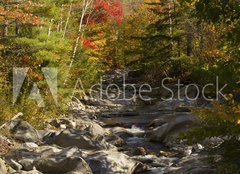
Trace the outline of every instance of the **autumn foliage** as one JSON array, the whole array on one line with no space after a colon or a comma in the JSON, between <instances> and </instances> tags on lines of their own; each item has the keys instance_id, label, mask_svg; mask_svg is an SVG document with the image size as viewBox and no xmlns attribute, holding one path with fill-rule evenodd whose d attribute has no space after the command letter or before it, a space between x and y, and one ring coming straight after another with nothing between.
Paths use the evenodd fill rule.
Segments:
<instances>
[{"instance_id":1,"label":"autumn foliage","mask_svg":"<svg viewBox=\"0 0 240 174\"><path fill-rule=\"evenodd\" d=\"M42 20L37 16L33 14L33 9L41 5L28 1L20 2L20 1L15 3L9 7L9 5L3 6L5 5L0 6L0 20L15 20L17 19L20 24L27 24L38 25L42 24ZM6 4L8 3L6 0Z\"/></svg>"},{"instance_id":2,"label":"autumn foliage","mask_svg":"<svg viewBox=\"0 0 240 174\"><path fill-rule=\"evenodd\" d=\"M87 47L92 49L93 50L97 49L97 46L93 43L92 39L88 38L85 38L83 42L83 47Z\"/></svg>"},{"instance_id":3,"label":"autumn foliage","mask_svg":"<svg viewBox=\"0 0 240 174\"><path fill-rule=\"evenodd\" d=\"M120 0L117 0L116 2L108 0L102 0L98 1L95 1L94 4L94 9L97 13L98 14L96 20L98 20L100 22L108 22L109 17L113 18L119 25L122 24L123 13L122 4Z\"/></svg>"}]
</instances>

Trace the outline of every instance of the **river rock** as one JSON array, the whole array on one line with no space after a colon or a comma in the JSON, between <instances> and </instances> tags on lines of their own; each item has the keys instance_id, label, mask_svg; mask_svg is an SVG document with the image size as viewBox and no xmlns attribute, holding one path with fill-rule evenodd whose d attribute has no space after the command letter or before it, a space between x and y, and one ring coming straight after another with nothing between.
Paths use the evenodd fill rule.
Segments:
<instances>
[{"instance_id":1,"label":"river rock","mask_svg":"<svg viewBox=\"0 0 240 174\"><path fill-rule=\"evenodd\" d=\"M137 161L141 162L145 164L147 164L153 167L166 167L170 166L178 160L178 158L172 157L173 158L163 157L165 156L158 157L154 155L147 155L143 156L134 156L133 159Z\"/></svg>"},{"instance_id":2,"label":"river rock","mask_svg":"<svg viewBox=\"0 0 240 174\"><path fill-rule=\"evenodd\" d=\"M30 142L29 142L22 144L22 146L20 147L24 148L34 150L38 148L39 146L37 144Z\"/></svg>"},{"instance_id":3,"label":"river rock","mask_svg":"<svg viewBox=\"0 0 240 174\"><path fill-rule=\"evenodd\" d=\"M193 155L182 158L177 164L177 165L170 167L166 169L165 173L170 174L182 173L187 174L200 174L204 173L208 174L212 174L216 173L216 172L209 163L209 156L202 156L197 154L193 154Z\"/></svg>"},{"instance_id":4,"label":"river rock","mask_svg":"<svg viewBox=\"0 0 240 174\"><path fill-rule=\"evenodd\" d=\"M12 159L10 159L8 163L11 167L17 171L21 170L23 167L23 166L14 160Z\"/></svg>"},{"instance_id":5,"label":"river rock","mask_svg":"<svg viewBox=\"0 0 240 174\"><path fill-rule=\"evenodd\" d=\"M220 137L212 137L210 138L206 138L202 143L205 147L212 148L214 148L219 147L223 142L224 144L224 139Z\"/></svg>"},{"instance_id":6,"label":"river rock","mask_svg":"<svg viewBox=\"0 0 240 174\"><path fill-rule=\"evenodd\" d=\"M32 151L25 149L18 149L12 152L6 156L6 159L9 165L13 168L18 171L22 170L27 171L31 171L35 169L36 167L37 171L39 171L45 173L49 173L66 174L64 173L73 174L90 174L92 173L90 168L86 162L81 158L81 154L78 148L69 148L59 149L54 147L48 146L40 146L39 148L33 151Z\"/></svg>"},{"instance_id":7,"label":"river rock","mask_svg":"<svg viewBox=\"0 0 240 174\"><path fill-rule=\"evenodd\" d=\"M164 120L160 119L157 122L155 121L154 125L158 124L158 122L159 122L164 123L164 124L157 127L152 130L148 131L146 134L146 138L147 138L153 141L162 141L167 138L170 139L172 135L175 139L180 132L185 131L193 124L193 121L197 116L193 114L189 114L179 115L177 114L173 116L163 121ZM149 125L153 125L153 122L152 124ZM165 116L164 118L166 118Z\"/></svg>"},{"instance_id":8,"label":"river rock","mask_svg":"<svg viewBox=\"0 0 240 174\"><path fill-rule=\"evenodd\" d=\"M147 155L147 153L146 149L142 147L139 147L135 149L133 153L135 155L144 155L142 156Z\"/></svg>"},{"instance_id":9,"label":"river rock","mask_svg":"<svg viewBox=\"0 0 240 174\"><path fill-rule=\"evenodd\" d=\"M61 149L56 148L51 146L40 146L40 147L33 149L29 148L23 149L17 149L10 152L5 156L7 162L13 169L17 170L17 171L22 169L26 171L30 171L34 169L33 162L34 160L40 156L45 157L45 156L47 157L55 154L61 152Z\"/></svg>"},{"instance_id":10,"label":"river rock","mask_svg":"<svg viewBox=\"0 0 240 174\"><path fill-rule=\"evenodd\" d=\"M55 128L61 128L65 127L66 128L64 129L69 128L67 129L76 128L76 122L70 119L68 119L62 118L64 119L55 119L50 122L49 125Z\"/></svg>"},{"instance_id":11,"label":"river rock","mask_svg":"<svg viewBox=\"0 0 240 174\"><path fill-rule=\"evenodd\" d=\"M49 173L66 174L92 174L92 172L89 166L88 165L82 158L78 157L63 157L56 155L57 156L53 156L46 158L45 156L44 158L42 157L35 159L33 164L36 168L38 170L44 173Z\"/></svg>"},{"instance_id":12,"label":"river rock","mask_svg":"<svg viewBox=\"0 0 240 174\"><path fill-rule=\"evenodd\" d=\"M3 174L7 174L8 173L7 168L5 162L5 161L0 158L0 173Z\"/></svg>"},{"instance_id":13,"label":"river rock","mask_svg":"<svg viewBox=\"0 0 240 174\"><path fill-rule=\"evenodd\" d=\"M28 123L28 122L20 120L15 120L17 121L12 121L10 125L10 132L12 133L14 138L21 141L26 142L36 142L40 141L40 137L37 130Z\"/></svg>"},{"instance_id":14,"label":"river rock","mask_svg":"<svg viewBox=\"0 0 240 174\"><path fill-rule=\"evenodd\" d=\"M58 133L57 133L51 137L48 141L49 144L55 144L61 147L70 147L75 146L81 149L91 150L96 149L103 148L107 148L107 144L103 137L93 137L89 132L83 131L76 129L67 129Z\"/></svg>"},{"instance_id":15,"label":"river rock","mask_svg":"<svg viewBox=\"0 0 240 174\"><path fill-rule=\"evenodd\" d=\"M102 151L99 151L95 153L91 154L86 157L88 159L86 159L90 166L94 174L131 174L135 172L135 171L139 171L144 170L144 168L142 164L132 159L128 156L124 154L114 150L107 150Z\"/></svg>"},{"instance_id":16,"label":"river rock","mask_svg":"<svg viewBox=\"0 0 240 174\"><path fill-rule=\"evenodd\" d=\"M17 149L13 151L12 151L5 156L6 161L9 165L10 166L14 169L18 171L19 170L26 168L25 170L32 170L33 168L32 164L35 158L39 156L39 154L35 153L30 150L26 149Z\"/></svg>"},{"instance_id":17,"label":"river rock","mask_svg":"<svg viewBox=\"0 0 240 174\"><path fill-rule=\"evenodd\" d=\"M143 174L163 174L164 173L164 169L161 167L159 168L155 168L149 169L149 171Z\"/></svg>"},{"instance_id":18,"label":"river rock","mask_svg":"<svg viewBox=\"0 0 240 174\"><path fill-rule=\"evenodd\" d=\"M117 147L122 147L125 143L125 141L121 138L118 136L114 134L110 134L112 135L106 136L106 138L105 138L108 143L112 144Z\"/></svg>"},{"instance_id":19,"label":"river rock","mask_svg":"<svg viewBox=\"0 0 240 174\"><path fill-rule=\"evenodd\" d=\"M93 121L89 120L77 120L77 124L76 128L82 130L82 131L86 131L88 132L94 137L104 136L109 134L109 132L108 132L101 126L97 123Z\"/></svg>"},{"instance_id":20,"label":"river rock","mask_svg":"<svg viewBox=\"0 0 240 174\"><path fill-rule=\"evenodd\" d=\"M198 143L199 144L194 145L193 147L193 151L196 153L198 153L202 151L203 149L204 151L204 146Z\"/></svg>"}]
</instances>

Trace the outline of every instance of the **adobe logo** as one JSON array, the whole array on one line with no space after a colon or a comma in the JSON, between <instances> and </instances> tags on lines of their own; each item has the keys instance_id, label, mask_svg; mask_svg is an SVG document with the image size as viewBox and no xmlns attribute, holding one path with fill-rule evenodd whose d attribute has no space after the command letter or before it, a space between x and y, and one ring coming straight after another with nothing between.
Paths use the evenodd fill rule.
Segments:
<instances>
[{"instance_id":1,"label":"adobe logo","mask_svg":"<svg viewBox=\"0 0 240 174\"><path fill-rule=\"evenodd\" d=\"M13 104L15 104L17 100L24 82L27 76L29 69L30 68L13 68ZM44 79L45 79L47 83L53 98L55 103L57 104L57 96L58 92L57 87L57 77L58 73L57 72L57 68L42 68L41 71L42 71L44 75ZM29 92L30 92L29 98L36 101L39 107L45 107L45 104L43 99L40 93L40 89L38 88L37 83L33 83L33 87L32 88Z\"/></svg>"}]
</instances>

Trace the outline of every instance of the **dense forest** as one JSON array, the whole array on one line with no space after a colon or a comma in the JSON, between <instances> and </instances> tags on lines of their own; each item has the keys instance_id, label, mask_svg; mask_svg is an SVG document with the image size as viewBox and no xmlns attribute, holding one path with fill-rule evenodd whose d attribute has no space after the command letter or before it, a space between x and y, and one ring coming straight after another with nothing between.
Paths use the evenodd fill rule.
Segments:
<instances>
[{"instance_id":1,"label":"dense forest","mask_svg":"<svg viewBox=\"0 0 240 174\"><path fill-rule=\"evenodd\" d=\"M183 85L196 84L202 87L207 84L216 84L216 79L219 87L225 86L222 96L216 96L216 87L209 87L204 95L212 102L206 107L196 107L190 111L200 116L196 119L196 126L179 136L183 139L187 139L187 143L192 144L197 143L208 137L228 137L224 145L219 148L225 159L216 164L219 173L239 173L240 169L239 159L240 109L240 4L240 0L105 0L1 0L0 5L0 115L0 126L10 120L19 112L23 113L22 119L30 123L39 129L44 127L44 123L48 120L57 118L69 112L69 102L74 101L80 102L89 91L92 85L98 83L104 74L116 70L141 70L141 81L155 86L161 86L162 79L168 77L168 84L176 84L180 78ZM57 78L57 85L58 93L57 99L53 96L53 92L46 80L46 75L43 70L47 67L57 69ZM13 100L14 86L14 75L16 68L27 68L27 73L17 97ZM44 107L32 99L30 91L37 86L44 101ZM221 153L212 149L210 154Z\"/></svg>"}]
</instances>

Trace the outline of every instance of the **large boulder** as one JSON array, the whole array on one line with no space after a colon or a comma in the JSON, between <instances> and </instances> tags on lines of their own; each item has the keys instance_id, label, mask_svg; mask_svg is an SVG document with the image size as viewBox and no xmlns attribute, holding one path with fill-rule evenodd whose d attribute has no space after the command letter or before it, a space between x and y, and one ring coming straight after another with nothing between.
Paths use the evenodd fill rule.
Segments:
<instances>
[{"instance_id":1,"label":"large boulder","mask_svg":"<svg viewBox=\"0 0 240 174\"><path fill-rule=\"evenodd\" d=\"M80 130L89 132L91 135L91 136L95 137L95 138L100 136L104 136L110 133L108 132L101 126L97 123L93 121L88 119L89 120L77 119L76 122L76 129L80 129Z\"/></svg>"},{"instance_id":2,"label":"large boulder","mask_svg":"<svg viewBox=\"0 0 240 174\"><path fill-rule=\"evenodd\" d=\"M56 155L48 157L40 157L34 160L33 164L36 168L38 170L44 173L49 173L66 174L92 174L91 170L87 163L80 157L74 156L62 156L62 154L56 154Z\"/></svg>"},{"instance_id":3,"label":"large boulder","mask_svg":"<svg viewBox=\"0 0 240 174\"><path fill-rule=\"evenodd\" d=\"M34 165L35 165L37 169L45 173L49 173L66 174L92 174L91 170L88 165L82 158L78 157L67 157L69 158L64 158L60 159L56 158L41 158L34 161Z\"/></svg>"},{"instance_id":4,"label":"large boulder","mask_svg":"<svg viewBox=\"0 0 240 174\"><path fill-rule=\"evenodd\" d=\"M175 116L165 117L164 116L165 120L161 119L158 119L154 121L149 125L154 126L152 125L157 126L151 130L147 131L146 135L146 139L147 138L153 141L163 141L163 140L172 136L175 137L181 132L186 131L189 127L193 125L193 120L198 117L197 116L193 114L188 113L190 114L185 113L180 115L178 114L173 115Z\"/></svg>"},{"instance_id":5,"label":"large boulder","mask_svg":"<svg viewBox=\"0 0 240 174\"><path fill-rule=\"evenodd\" d=\"M21 141L26 142L36 142L40 141L40 137L37 130L28 123L28 122L20 120L15 120L17 121L12 121L10 125L10 132L12 133L14 138Z\"/></svg>"},{"instance_id":6,"label":"large boulder","mask_svg":"<svg viewBox=\"0 0 240 174\"><path fill-rule=\"evenodd\" d=\"M16 170L20 170L22 169L28 171L33 170L33 166L32 164L35 158L36 158L40 155L36 153L31 151L32 150L24 149L16 149L16 150L9 152L5 157L7 164L11 167Z\"/></svg>"},{"instance_id":7,"label":"large boulder","mask_svg":"<svg viewBox=\"0 0 240 174\"><path fill-rule=\"evenodd\" d=\"M61 147L70 147L75 146L81 149L90 150L98 149L103 148L103 149L108 147L108 145L104 139L103 137L96 137L92 136L89 132L76 129L67 129L58 133L57 133L50 138L49 137L48 143L51 144L55 144Z\"/></svg>"},{"instance_id":8,"label":"large boulder","mask_svg":"<svg viewBox=\"0 0 240 174\"><path fill-rule=\"evenodd\" d=\"M6 156L6 160L8 164L20 173L23 171L28 174L30 171L34 171L36 169L36 173L39 171L43 173L48 173L48 174L52 173L63 174L92 174L91 170L87 163L81 158L81 154L78 148L77 147L60 149L50 146L40 146L40 147L32 151L33 150L23 149L18 149L14 151L13 151ZM16 166L20 166L17 169Z\"/></svg>"},{"instance_id":9,"label":"large boulder","mask_svg":"<svg viewBox=\"0 0 240 174\"><path fill-rule=\"evenodd\" d=\"M105 150L103 151L99 151L86 156L86 160L89 164L94 174L131 174L137 171L143 170L143 166L141 163L137 162L126 155L117 151L113 150L106 151Z\"/></svg>"},{"instance_id":10,"label":"large boulder","mask_svg":"<svg viewBox=\"0 0 240 174\"><path fill-rule=\"evenodd\" d=\"M193 155L189 156L183 158L174 166L167 168L165 172L167 174L174 174L178 173L191 174L201 174L203 173L208 174L212 174L216 173L215 169L209 163L210 156L203 156L196 154Z\"/></svg>"}]
</instances>

